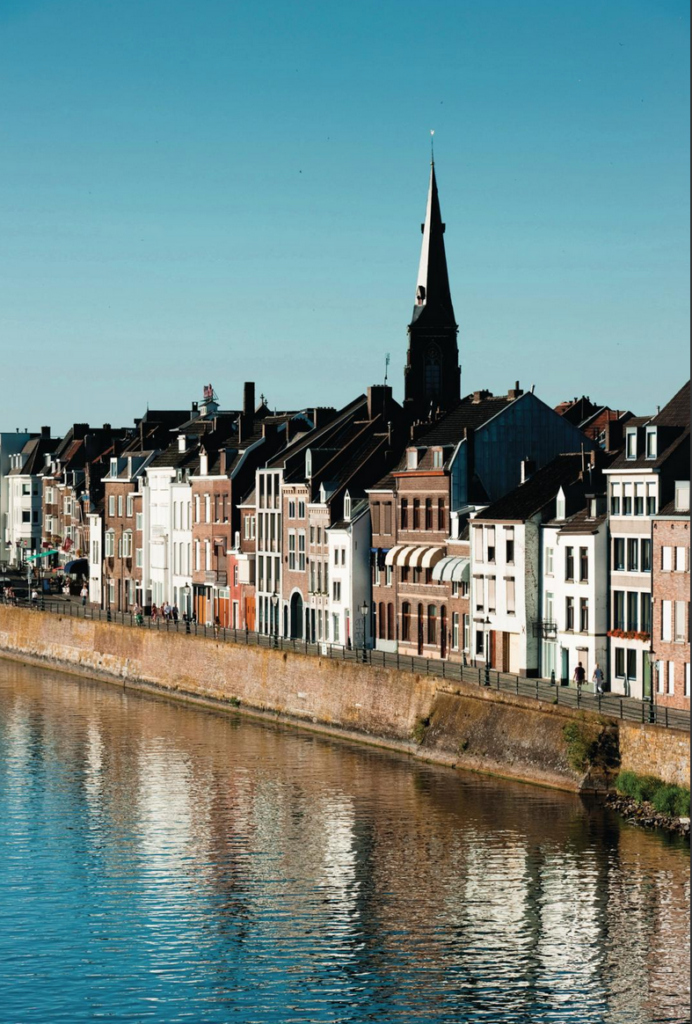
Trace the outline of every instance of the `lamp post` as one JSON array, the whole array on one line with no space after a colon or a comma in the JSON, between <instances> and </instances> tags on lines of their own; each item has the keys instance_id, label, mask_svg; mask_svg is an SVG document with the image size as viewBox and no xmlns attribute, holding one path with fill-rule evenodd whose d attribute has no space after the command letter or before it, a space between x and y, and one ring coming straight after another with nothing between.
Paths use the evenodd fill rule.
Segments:
<instances>
[{"instance_id":1,"label":"lamp post","mask_svg":"<svg viewBox=\"0 0 692 1024\"><path fill-rule=\"evenodd\" d=\"M190 612L190 602L189 602L191 590L189 583L186 583L183 588L185 604L185 611L184 615L186 626L186 633L190 634L191 630L190 621L191 617Z\"/></svg>"},{"instance_id":2,"label":"lamp post","mask_svg":"<svg viewBox=\"0 0 692 1024\"><path fill-rule=\"evenodd\" d=\"M485 673L484 686L490 686L490 651L489 628L491 621L487 615L483 621L485 633Z\"/></svg>"},{"instance_id":3,"label":"lamp post","mask_svg":"<svg viewBox=\"0 0 692 1024\"><path fill-rule=\"evenodd\" d=\"M655 722L655 707L654 703L655 685L654 674L656 670L657 660L656 655L653 649L652 649L647 652L650 668L649 720L650 724Z\"/></svg>"},{"instance_id":4,"label":"lamp post","mask_svg":"<svg viewBox=\"0 0 692 1024\"><path fill-rule=\"evenodd\" d=\"M362 657L363 663L367 663L367 652L366 648L367 638L367 617L369 609L368 602L364 600L359 609L363 619L363 650Z\"/></svg>"},{"instance_id":5,"label":"lamp post","mask_svg":"<svg viewBox=\"0 0 692 1024\"><path fill-rule=\"evenodd\" d=\"M279 599L278 595L275 591L271 596L272 616L272 627L273 643L274 647L278 648L278 607Z\"/></svg>"}]
</instances>

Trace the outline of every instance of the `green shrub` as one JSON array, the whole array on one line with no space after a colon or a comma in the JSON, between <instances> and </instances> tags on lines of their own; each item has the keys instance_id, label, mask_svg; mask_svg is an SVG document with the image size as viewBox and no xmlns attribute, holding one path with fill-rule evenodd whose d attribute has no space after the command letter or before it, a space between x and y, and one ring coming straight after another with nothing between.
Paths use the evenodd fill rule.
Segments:
<instances>
[{"instance_id":1,"label":"green shrub","mask_svg":"<svg viewBox=\"0 0 692 1024\"><path fill-rule=\"evenodd\" d=\"M641 803L645 801L651 802L658 812L672 816L689 816L690 806L690 792L686 788L666 784L661 780L652 776L641 776L631 771L623 771L618 776L616 782L616 788L619 793Z\"/></svg>"},{"instance_id":2,"label":"green shrub","mask_svg":"<svg viewBox=\"0 0 692 1024\"><path fill-rule=\"evenodd\" d=\"M657 812L671 816L689 816L690 800L690 795L689 790L673 785L669 785L660 787L651 800Z\"/></svg>"}]
</instances>

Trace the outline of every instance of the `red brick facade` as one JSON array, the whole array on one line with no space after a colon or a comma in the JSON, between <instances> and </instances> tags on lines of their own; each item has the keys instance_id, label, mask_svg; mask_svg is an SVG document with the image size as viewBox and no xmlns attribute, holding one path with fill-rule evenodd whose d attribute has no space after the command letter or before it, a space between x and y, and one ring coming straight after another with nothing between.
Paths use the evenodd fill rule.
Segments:
<instances>
[{"instance_id":1,"label":"red brick facade","mask_svg":"<svg viewBox=\"0 0 692 1024\"><path fill-rule=\"evenodd\" d=\"M689 710L690 706L690 636L689 626L690 596L690 518L656 518L653 523L653 570L652 583L653 605L653 632L652 645L657 661L655 701L659 704Z\"/></svg>"}]
</instances>

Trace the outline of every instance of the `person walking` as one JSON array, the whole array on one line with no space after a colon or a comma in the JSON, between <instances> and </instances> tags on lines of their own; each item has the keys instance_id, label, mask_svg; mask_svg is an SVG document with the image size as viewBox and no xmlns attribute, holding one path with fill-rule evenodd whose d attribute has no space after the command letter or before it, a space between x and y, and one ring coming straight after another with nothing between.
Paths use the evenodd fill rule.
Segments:
<instances>
[{"instance_id":1,"label":"person walking","mask_svg":"<svg viewBox=\"0 0 692 1024\"><path fill-rule=\"evenodd\" d=\"M573 678L578 688L582 686L585 680L585 671L583 667L581 660L575 668Z\"/></svg>"},{"instance_id":2,"label":"person walking","mask_svg":"<svg viewBox=\"0 0 692 1024\"><path fill-rule=\"evenodd\" d=\"M88 589L85 583L80 591L81 603L83 608L86 604L88 595Z\"/></svg>"},{"instance_id":3,"label":"person walking","mask_svg":"<svg viewBox=\"0 0 692 1024\"><path fill-rule=\"evenodd\" d=\"M596 663L593 674L592 679L595 686L595 691L599 694L604 694L604 674L598 663Z\"/></svg>"}]
</instances>

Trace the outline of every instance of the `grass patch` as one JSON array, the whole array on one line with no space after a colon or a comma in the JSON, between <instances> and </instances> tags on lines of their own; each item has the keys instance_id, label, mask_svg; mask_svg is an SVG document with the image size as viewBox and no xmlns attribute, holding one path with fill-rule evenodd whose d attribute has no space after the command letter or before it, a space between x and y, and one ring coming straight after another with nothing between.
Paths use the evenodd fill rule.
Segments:
<instances>
[{"instance_id":1,"label":"grass patch","mask_svg":"<svg viewBox=\"0 0 692 1024\"><path fill-rule=\"evenodd\" d=\"M567 750L567 758L570 765L576 772L583 773L593 769L607 770L616 767L619 762L619 753L616 733L611 726L602 724L597 725L581 721L571 721L562 728Z\"/></svg>"},{"instance_id":2,"label":"grass patch","mask_svg":"<svg viewBox=\"0 0 692 1024\"><path fill-rule=\"evenodd\" d=\"M618 776L616 782L616 788L619 793L632 799L638 803L651 802L657 812L674 817L689 816L690 812L690 790L686 788L668 784L653 776L646 775L641 776L631 771L623 771Z\"/></svg>"},{"instance_id":3,"label":"grass patch","mask_svg":"<svg viewBox=\"0 0 692 1024\"><path fill-rule=\"evenodd\" d=\"M424 740L426 731L430 724L430 717L418 717L412 731L412 736L415 742L420 745Z\"/></svg>"}]
</instances>

